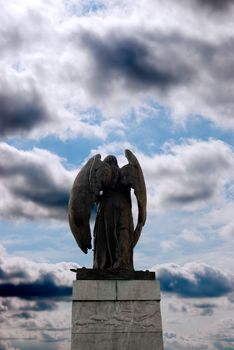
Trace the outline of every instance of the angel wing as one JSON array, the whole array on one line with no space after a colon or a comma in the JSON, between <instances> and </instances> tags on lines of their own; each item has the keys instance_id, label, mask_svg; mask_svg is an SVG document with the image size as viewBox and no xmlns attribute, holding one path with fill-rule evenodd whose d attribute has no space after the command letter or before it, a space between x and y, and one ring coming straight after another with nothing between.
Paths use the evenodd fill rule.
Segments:
<instances>
[{"instance_id":1,"label":"angel wing","mask_svg":"<svg viewBox=\"0 0 234 350\"><path fill-rule=\"evenodd\" d=\"M135 246L139 239L141 232L146 220L146 206L147 202L146 189L143 173L140 165L137 159L133 153L129 150L125 150L125 155L129 163L121 168L121 177L122 183L129 186L134 189L134 193L137 199L138 207L138 218L137 225L134 231L134 239L133 246Z\"/></svg>"},{"instance_id":2,"label":"angel wing","mask_svg":"<svg viewBox=\"0 0 234 350\"><path fill-rule=\"evenodd\" d=\"M68 209L68 213L69 225L78 245L85 254L87 254L88 250L92 248L91 239L90 224L89 224L91 209L94 204L99 193L102 188L103 184L108 182L111 175L110 174L111 171L109 165L101 161L101 156L99 154L92 157L82 168L78 174L74 182L71 192L69 200Z\"/></svg>"}]
</instances>

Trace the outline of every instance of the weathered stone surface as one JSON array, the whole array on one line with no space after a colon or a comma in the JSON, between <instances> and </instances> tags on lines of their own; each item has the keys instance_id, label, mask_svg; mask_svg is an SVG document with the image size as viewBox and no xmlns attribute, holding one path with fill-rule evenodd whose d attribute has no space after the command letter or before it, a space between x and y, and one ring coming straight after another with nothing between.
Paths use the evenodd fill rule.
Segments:
<instances>
[{"instance_id":1,"label":"weathered stone surface","mask_svg":"<svg viewBox=\"0 0 234 350\"><path fill-rule=\"evenodd\" d=\"M86 280L82 280L80 281L73 281L73 300L86 301L84 300L88 301L95 300L93 301L110 300L116 300L116 282L114 281L110 281L92 280L94 281Z\"/></svg>"},{"instance_id":2,"label":"weathered stone surface","mask_svg":"<svg viewBox=\"0 0 234 350\"><path fill-rule=\"evenodd\" d=\"M154 280L143 281L139 281L138 280L134 281L117 281L117 293L116 291L117 296L117 300L160 300L160 289L159 282Z\"/></svg>"},{"instance_id":3,"label":"weathered stone surface","mask_svg":"<svg viewBox=\"0 0 234 350\"><path fill-rule=\"evenodd\" d=\"M163 350L162 331L162 327L160 309L160 287L157 281L148 280L144 281L111 280L97 281L85 280L74 281L73 290L72 323L72 350Z\"/></svg>"},{"instance_id":4,"label":"weathered stone surface","mask_svg":"<svg viewBox=\"0 0 234 350\"><path fill-rule=\"evenodd\" d=\"M133 350L163 350L163 346L161 333L130 333L126 332L120 333L102 333L80 334L73 334L73 340L71 350Z\"/></svg>"},{"instance_id":5,"label":"weathered stone surface","mask_svg":"<svg viewBox=\"0 0 234 350\"><path fill-rule=\"evenodd\" d=\"M146 300L160 300L160 289L159 282L154 280L147 280L143 281L139 280L134 281L120 280L80 280L73 282L73 300L85 301L90 301L94 300L98 301L105 300Z\"/></svg>"},{"instance_id":6,"label":"weathered stone surface","mask_svg":"<svg viewBox=\"0 0 234 350\"><path fill-rule=\"evenodd\" d=\"M73 305L72 328L73 333L95 333L118 332L160 332L162 328L161 322L160 307L159 303L154 301L121 301L117 302L109 301L104 302L90 302L82 303L78 302Z\"/></svg>"}]
</instances>

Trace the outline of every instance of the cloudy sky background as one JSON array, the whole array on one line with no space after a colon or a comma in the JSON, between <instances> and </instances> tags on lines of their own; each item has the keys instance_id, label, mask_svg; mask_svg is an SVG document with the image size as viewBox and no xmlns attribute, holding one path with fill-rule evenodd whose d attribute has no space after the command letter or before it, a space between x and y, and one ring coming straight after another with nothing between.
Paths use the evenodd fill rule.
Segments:
<instances>
[{"instance_id":1,"label":"cloudy sky background","mask_svg":"<svg viewBox=\"0 0 234 350\"><path fill-rule=\"evenodd\" d=\"M162 310L165 350L234 350L234 274L233 270L234 216L234 28L234 5L232 0L163 0L95 0L13 0L9 2L0 0L0 58L1 64L0 87L0 217L0 350L66 350L70 348L71 284L74 275L68 270L74 266L92 266L92 252L87 257L78 249L68 227L66 210L69 192L78 170L90 156L97 153L117 155L120 165L127 163L122 151L127 147L136 154L144 171L148 194L148 220L135 251L135 269L154 269L161 282L162 298Z\"/></svg>"}]
</instances>

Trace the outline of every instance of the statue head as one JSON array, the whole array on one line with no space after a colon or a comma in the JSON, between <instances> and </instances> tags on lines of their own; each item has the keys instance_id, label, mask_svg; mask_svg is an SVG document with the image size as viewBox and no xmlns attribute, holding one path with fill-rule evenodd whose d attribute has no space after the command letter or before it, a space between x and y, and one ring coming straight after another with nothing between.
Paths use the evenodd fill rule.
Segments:
<instances>
[{"instance_id":1,"label":"statue head","mask_svg":"<svg viewBox=\"0 0 234 350\"><path fill-rule=\"evenodd\" d=\"M104 162L110 165L110 166L114 166L113 165L117 167L118 167L117 157L116 159L116 157L112 155L108 155L108 156L104 158Z\"/></svg>"}]
</instances>

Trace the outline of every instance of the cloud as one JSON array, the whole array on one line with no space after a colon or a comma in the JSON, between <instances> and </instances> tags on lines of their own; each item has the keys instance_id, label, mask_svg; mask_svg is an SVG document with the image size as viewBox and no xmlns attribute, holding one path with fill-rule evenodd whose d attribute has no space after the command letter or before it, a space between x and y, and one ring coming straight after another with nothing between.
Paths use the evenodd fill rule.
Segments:
<instances>
[{"instance_id":1,"label":"cloud","mask_svg":"<svg viewBox=\"0 0 234 350\"><path fill-rule=\"evenodd\" d=\"M166 350L188 350L186 349L195 350L207 350L209 349L208 345L201 344L199 345L191 345L191 339L184 339L179 341L175 340L168 342L167 341Z\"/></svg>"},{"instance_id":2,"label":"cloud","mask_svg":"<svg viewBox=\"0 0 234 350\"><path fill-rule=\"evenodd\" d=\"M234 276L225 274L220 270L205 264L194 263L190 263L183 266L184 267L174 264L165 264L154 268L160 281L161 290L168 293L173 293L182 297L191 298L196 298L217 297L225 295L232 292L234 288Z\"/></svg>"},{"instance_id":3,"label":"cloud","mask_svg":"<svg viewBox=\"0 0 234 350\"><path fill-rule=\"evenodd\" d=\"M185 80L187 80L186 77L192 74L192 67L189 72L185 65L181 65L179 61L175 65L164 58L164 61L158 54L158 57L147 42L147 35L141 38L139 34L136 36L125 36L116 31L109 33L103 38L91 32L83 32L81 35L83 47L88 50L92 58L93 70L94 75L92 79L94 85L96 81L96 94L100 93L100 87L103 92L108 92L110 83L118 81L127 89L135 91L148 90L155 86L162 90L171 88L169 86L175 86ZM183 68L183 74L181 74L180 68Z\"/></svg>"},{"instance_id":4,"label":"cloud","mask_svg":"<svg viewBox=\"0 0 234 350\"><path fill-rule=\"evenodd\" d=\"M234 338L229 338L231 339L225 339L221 341L214 342L214 344L213 344L215 348L215 349L220 350L232 350L234 345Z\"/></svg>"},{"instance_id":5,"label":"cloud","mask_svg":"<svg viewBox=\"0 0 234 350\"><path fill-rule=\"evenodd\" d=\"M167 332L163 334L164 336L165 337L169 339L171 339L176 338L176 334L174 333L167 333Z\"/></svg>"},{"instance_id":6,"label":"cloud","mask_svg":"<svg viewBox=\"0 0 234 350\"><path fill-rule=\"evenodd\" d=\"M210 298L203 299L197 300L194 305L194 299L191 300L173 296L168 297L164 295L161 302L162 311L164 330L170 336L164 336L164 345L165 349L181 350L190 349L218 349L217 344L222 345L224 350L225 346L232 346L233 322L232 317L233 309L229 303L227 303L227 298L224 297L213 299L211 304ZM166 312L165 305L167 299L170 305L178 309L175 312L171 307ZM179 310L181 306L186 306L187 312L183 312L183 310ZM173 336L174 333L176 337Z\"/></svg>"},{"instance_id":7,"label":"cloud","mask_svg":"<svg viewBox=\"0 0 234 350\"><path fill-rule=\"evenodd\" d=\"M220 232L219 233L219 234L221 238L226 240L230 240L234 238L234 222L230 222L230 223L221 228Z\"/></svg>"},{"instance_id":8,"label":"cloud","mask_svg":"<svg viewBox=\"0 0 234 350\"><path fill-rule=\"evenodd\" d=\"M61 299L71 296L71 287L67 286L60 285L60 286L56 285L54 280L53 275L47 274L32 282L15 284L11 283L0 283L0 297L16 297L20 298L29 299L46 298L44 299L55 298Z\"/></svg>"},{"instance_id":9,"label":"cloud","mask_svg":"<svg viewBox=\"0 0 234 350\"><path fill-rule=\"evenodd\" d=\"M29 313L27 312L22 312L20 313L14 314L13 318L14 317L16 317L22 319L30 319L34 317Z\"/></svg>"},{"instance_id":10,"label":"cloud","mask_svg":"<svg viewBox=\"0 0 234 350\"><path fill-rule=\"evenodd\" d=\"M192 210L206 206L207 204L225 196L225 185L232 181L234 165L234 157L232 149L222 141L209 139L208 141L190 140L181 144L169 143L164 146L163 152L159 155L146 156L142 154L137 155L144 172L148 189L150 209L155 208L156 211L165 209L178 208L185 210Z\"/></svg>"},{"instance_id":11,"label":"cloud","mask_svg":"<svg viewBox=\"0 0 234 350\"><path fill-rule=\"evenodd\" d=\"M225 191L229 191L226 185L232 181L234 165L233 153L230 147L222 141L214 140L204 141L191 140L180 144L166 144L161 153L150 156L135 152L144 171L148 193L148 211L161 211L180 208L186 210L198 209L225 197ZM68 203L69 193L78 170L67 170L64 165L65 160L55 154L45 150L36 148L28 151L19 150L5 143L0 143L1 156L0 165L0 186L2 195L0 201L1 217L5 219L18 219L22 218L37 219L49 218L60 220L67 220L66 208ZM120 144L118 143L104 145L96 150L91 151L91 155L101 152L102 156L110 152L118 152ZM125 156L120 155L120 165L126 164ZM126 143L126 147L132 146Z\"/></svg>"},{"instance_id":12,"label":"cloud","mask_svg":"<svg viewBox=\"0 0 234 350\"><path fill-rule=\"evenodd\" d=\"M175 242L168 240L163 240L160 244L161 247L163 252L172 251L170 250L175 250L178 246Z\"/></svg>"},{"instance_id":13,"label":"cloud","mask_svg":"<svg viewBox=\"0 0 234 350\"><path fill-rule=\"evenodd\" d=\"M200 6L204 6L209 8L215 11L227 11L232 4L233 6L233 1L231 0L225 0L221 1L217 0L196 0L196 1Z\"/></svg>"},{"instance_id":14,"label":"cloud","mask_svg":"<svg viewBox=\"0 0 234 350\"><path fill-rule=\"evenodd\" d=\"M19 7L17 1L12 1L10 6L3 5L0 18L2 24L0 45L1 53L1 66L4 73L0 89L0 97L4 119L1 123L1 135L6 137L19 136L40 138L50 134L65 138L84 137L105 139L110 132L119 133L124 131L126 115L132 110L137 114L141 106L153 101L167 108L174 120L180 122L199 114L223 128L233 128L233 62L231 53L233 48L232 28L233 6L229 6L230 1L195 1L200 6L194 6L195 2L151 1L139 1L137 5L131 0L124 3L112 1L107 3L101 2L85 5L83 1L76 3L50 0L46 5L42 2L26 2ZM207 19L207 8L222 10L222 18L211 16ZM157 14L152 18L151 13Z\"/></svg>"},{"instance_id":15,"label":"cloud","mask_svg":"<svg viewBox=\"0 0 234 350\"><path fill-rule=\"evenodd\" d=\"M72 304L67 302L68 298L67 294L58 296L57 292L48 296L38 291L36 295L32 298L27 294L15 296L0 297L0 337L3 342L7 342L6 349L10 348L19 347L23 349L37 349L40 343L40 349L48 349L50 344L56 344L53 349L67 349L70 337L70 324L71 312L70 305ZM206 317L200 317L204 310L212 309L216 309L214 305L217 305L217 310L224 310L224 297L219 300L212 299L212 303L207 299L200 299L196 301L193 299L180 299L181 294L178 290L171 293L164 293L162 300L162 313L164 320L170 318L172 313L174 317L179 317L179 321L176 321L176 331L173 327L173 324L164 324L166 334L164 339L165 341L165 348L174 349L203 349L212 342L201 333L199 339L195 338L192 329L192 336L188 335L189 331L182 322L189 324L188 319L193 322L201 322ZM75 276L68 270L75 265L72 263L63 263L51 264L31 261L23 258L10 256L5 252L2 256L0 266L5 275L4 279L0 280L0 292L2 289L2 284L10 283L13 288L13 291L17 291L16 286L28 285L31 289L32 285L39 287L38 282L45 281L46 276L49 276L49 288L52 284L58 288L63 286L71 288L72 280ZM209 276L207 268L211 269L223 286L227 285L227 280L231 281L232 277L228 276L224 273L217 269L195 263L181 267L173 265L161 265L157 269L159 278L159 271L164 275L163 269L169 270L172 276L171 283L178 281L180 275L185 279L190 281L194 288L199 289L203 283L200 272L205 270L204 275ZM169 305L169 316L166 314L165 305L168 301ZM218 287L209 279L212 288L217 291ZM165 289L161 279L161 285L162 291ZM225 308L230 308L227 303ZM175 270L178 274L175 278ZM22 271L26 272L23 274L19 273ZM212 341L217 338L212 337ZM46 289L45 284L42 288ZM200 345L203 341L203 347ZM195 314L193 310L197 310Z\"/></svg>"},{"instance_id":16,"label":"cloud","mask_svg":"<svg viewBox=\"0 0 234 350\"><path fill-rule=\"evenodd\" d=\"M74 263L64 263L64 262L53 264L36 262L16 256L12 257L5 252L1 257L0 267L4 278L0 278L0 320L1 324L0 331L0 347L4 345L3 349L14 349L19 347L23 349L40 349L48 349L47 342L58 344L56 349L66 350L70 337L71 300L72 282L74 275L69 269L74 267Z\"/></svg>"},{"instance_id":17,"label":"cloud","mask_svg":"<svg viewBox=\"0 0 234 350\"><path fill-rule=\"evenodd\" d=\"M25 151L19 150L5 143L0 143L1 154L0 167L0 186L2 193L0 202L1 216L8 219L17 218L22 218L26 217L30 219L51 218L63 220L66 218L66 210L68 202L69 194L75 176L75 172L66 170L62 163L63 160L56 155L48 151L34 148L32 151Z\"/></svg>"},{"instance_id":18,"label":"cloud","mask_svg":"<svg viewBox=\"0 0 234 350\"><path fill-rule=\"evenodd\" d=\"M42 123L49 119L49 116L45 106L43 104L40 97L36 92L32 91L16 91L12 92L8 91L6 86L4 86L4 90L0 92L0 137L18 135L16 136L27 134L31 130L36 127L40 127Z\"/></svg>"},{"instance_id":19,"label":"cloud","mask_svg":"<svg viewBox=\"0 0 234 350\"><path fill-rule=\"evenodd\" d=\"M222 90L214 83L218 78L229 84L228 77L232 77L233 64L228 55L232 42L229 38L220 42L212 42L202 37L187 36L179 30L164 32L151 27L139 28L137 26L112 28L106 25L98 36L92 29L80 28L74 35L82 37L81 44L87 55L87 59L89 63L89 75L85 78L88 88L100 109L105 113L105 108L109 105L113 107L122 102L121 115L124 106L125 112L130 108L135 108L135 112L147 100L152 99L162 105L170 108L172 116L176 120L182 120L195 114L204 116L222 127L233 127L232 117L233 103L230 94ZM223 56L219 56L224 52L228 52L223 66ZM100 100L104 94L108 101L103 104ZM230 80L230 90L234 89ZM111 113L110 109L106 110Z\"/></svg>"},{"instance_id":20,"label":"cloud","mask_svg":"<svg viewBox=\"0 0 234 350\"><path fill-rule=\"evenodd\" d=\"M209 303L204 303L202 304L194 304L194 307L201 310L201 316L212 316L214 313L214 309L217 308L217 305Z\"/></svg>"},{"instance_id":21,"label":"cloud","mask_svg":"<svg viewBox=\"0 0 234 350\"><path fill-rule=\"evenodd\" d=\"M13 1L10 6L2 6L0 18L2 24L0 45L1 53L1 64L4 68L0 86L0 94L2 105L2 114L4 118L1 123L2 129L0 135L6 137L21 136L33 138L40 138L51 134L64 138L73 138L77 136L104 138L110 127L104 123L93 123L91 109L95 110L93 104L86 104L82 107L78 101L80 96L74 102L72 97L73 85L71 81L66 83L66 75L64 71L63 58L58 65L58 58L65 43L60 25L67 17L63 1L51 1L45 6L44 2L18 4L17 1ZM69 57L73 60L72 51Z\"/></svg>"},{"instance_id":22,"label":"cloud","mask_svg":"<svg viewBox=\"0 0 234 350\"><path fill-rule=\"evenodd\" d=\"M184 305L180 306L179 307L177 302L177 304L169 303L168 308L170 312L179 313L186 313L188 312L188 308Z\"/></svg>"},{"instance_id":23,"label":"cloud","mask_svg":"<svg viewBox=\"0 0 234 350\"><path fill-rule=\"evenodd\" d=\"M90 155L100 153L102 158L108 154L116 154L120 167L126 164L127 161L123 154L123 148L128 148L132 150L138 159L143 170L147 189L148 203L147 207L148 211L152 213L165 212L171 210L181 210L192 211L201 209L205 207L219 204L224 205L223 201L232 193L232 187L228 185L233 183L234 163L234 154L232 148L227 144L220 140L210 139L206 141L191 139L182 140L178 143L170 142L164 144L158 153L145 154L138 150L134 145L127 142L123 143L119 142L106 143L91 151ZM203 241L203 236L199 232L185 231L181 233L181 238L188 241L199 242Z\"/></svg>"},{"instance_id":24,"label":"cloud","mask_svg":"<svg viewBox=\"0 0 234 350\"><path fill-rule=\"evenodd\" d=\"M23 312L34 311L53 311L56 307L53 301L63 301L70 300L71 294L71 288L72 274L69 269L75 265L71 263L45 264L47 263L36 263L26 259L18 257L10 257L6 255L2 257L0 264L1 273L0 278L0 297L10 298L15 297L34 301L34 303L29 304L21 306L17 309ZM11 308L11 304L5 304L7 308ZM49 298L52 301L48 304Z\"/></svg>"},{"instance_id":25,"label":"cloud","mask_svg":"<svg viewBox=\"0 0 234 350\"><path fill-rule=\"evenodd\" d=\"M27 305L25 305L19 308L20 310L25 311L34 311L38 312L43 311L53 311L57 309L57 307L56 303L51 300L49 301L39 299L32 303L27 303Z\"/></svg>"},{"instance_id":26,"label":"cloud","mask_svg":"<svg viewBox=\"0 0 234 350\"><path fill-rule=\"evenodd\" d=\"M184 229L180 236L180 238L181 238L186 241L188 242L195 243L200 243L204 241L204 237L198 232L196 232L186 229Z\"/></svg>"},{"instance_id":27,"label":"cloud","mask_svg":"<svg viewBox=\"0 0 234 350\"><path fill-rule=\"evenodd\" d=\"M16 348L12 346L9 342L4 342L0 341L0 350L21 350L18 348Z\"/></svg>"}]
</instances>

